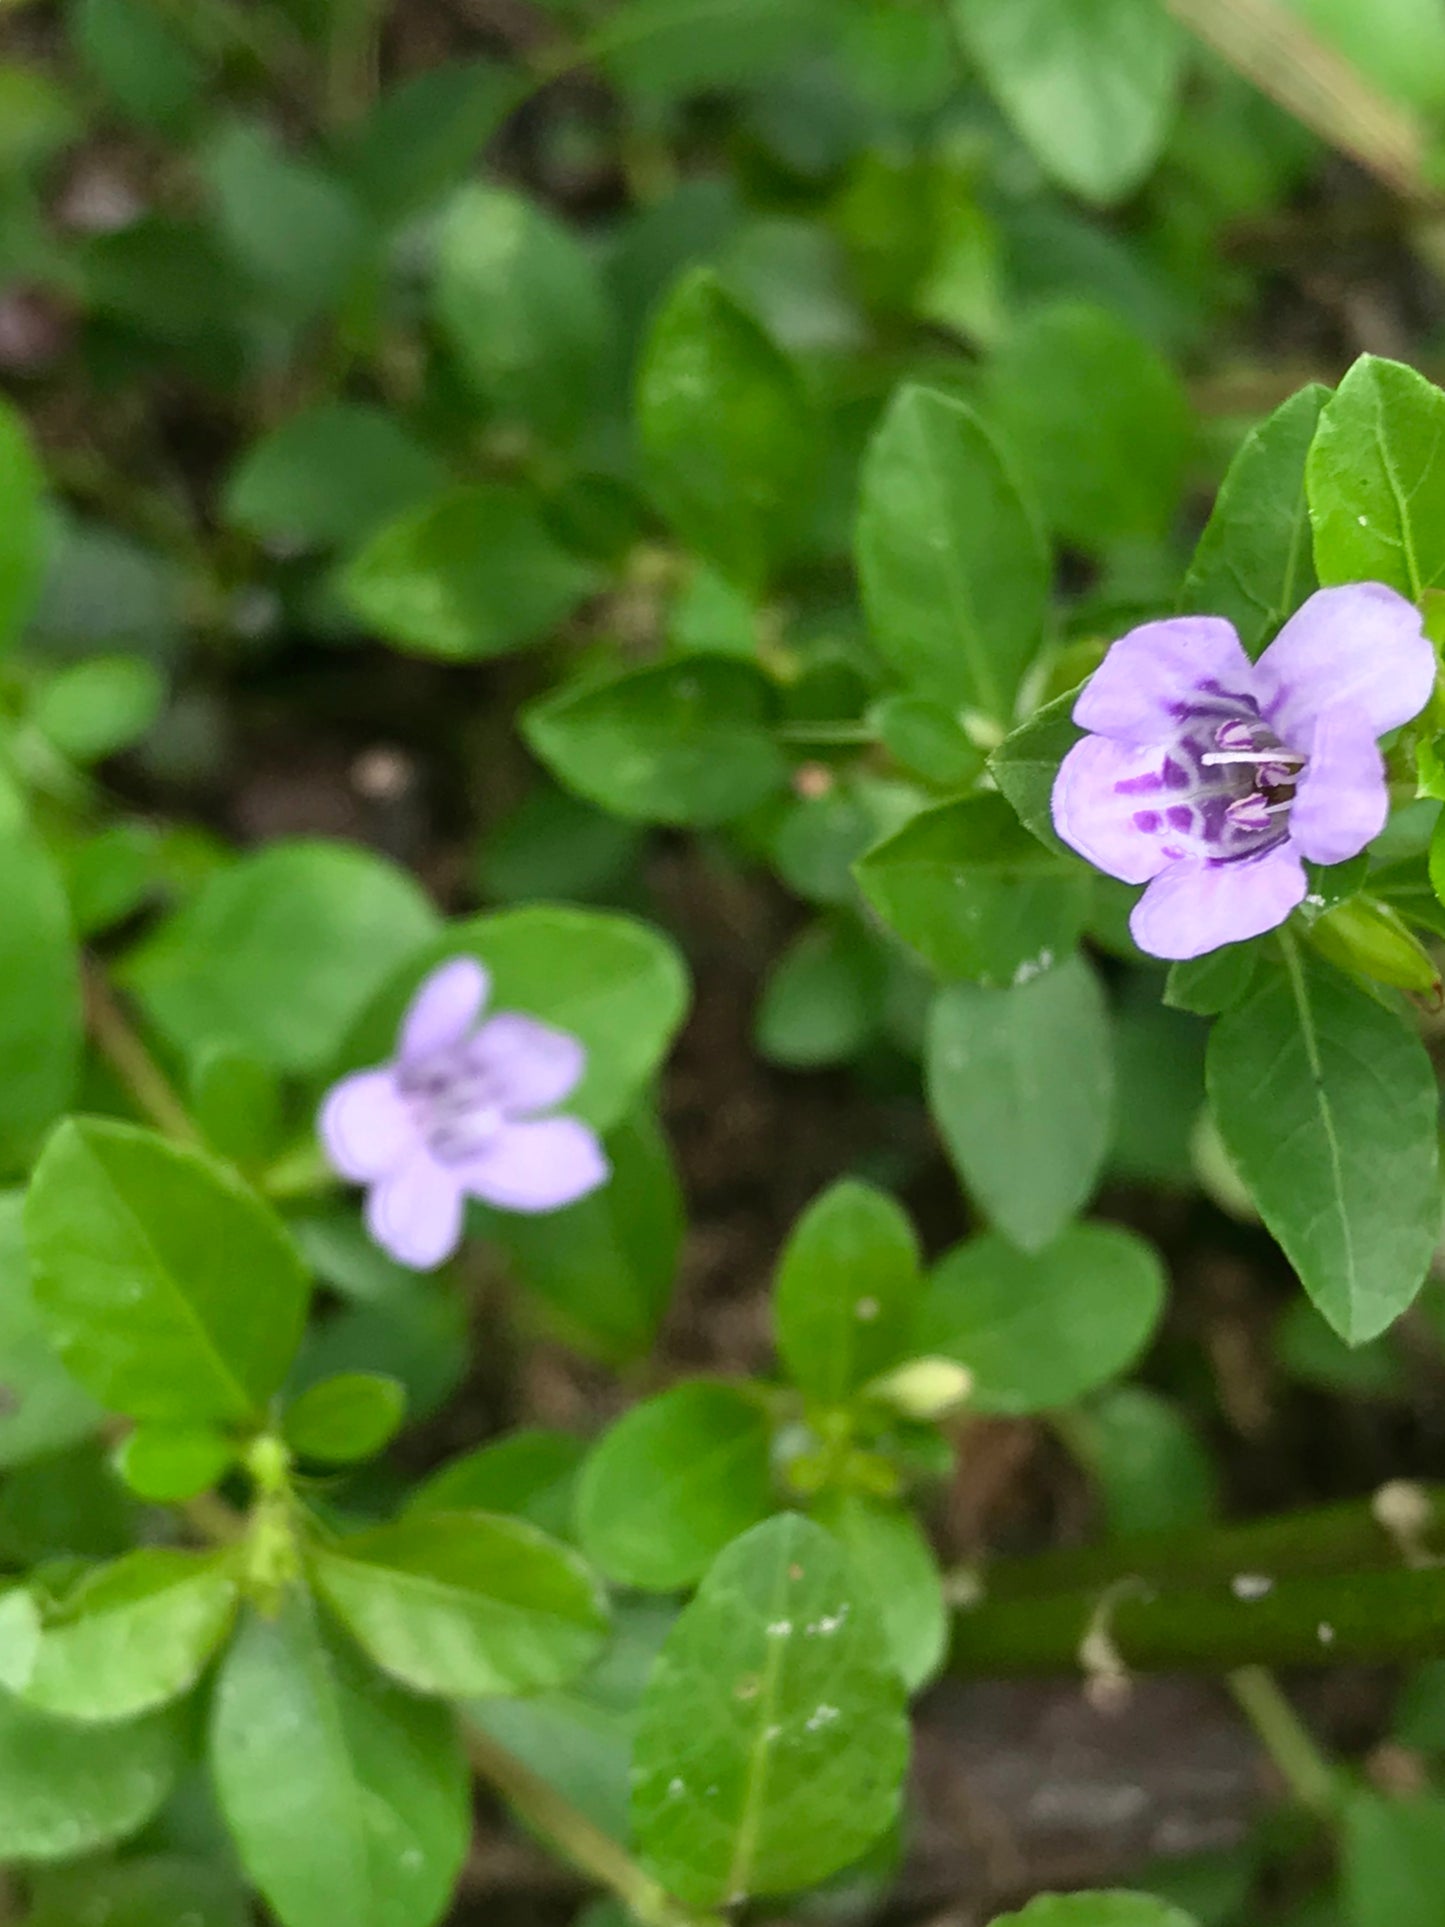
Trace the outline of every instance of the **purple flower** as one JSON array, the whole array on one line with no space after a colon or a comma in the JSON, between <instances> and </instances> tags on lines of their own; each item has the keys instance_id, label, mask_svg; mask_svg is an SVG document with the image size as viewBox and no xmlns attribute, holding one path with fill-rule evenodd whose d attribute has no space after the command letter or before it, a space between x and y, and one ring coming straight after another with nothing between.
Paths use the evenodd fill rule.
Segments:
<instances>
[{"instance_id":1,"label":"purple flower","mask_svg":"<svg viewBox=\"0 0 1445 1927\"><path fill-rule=\"evenodd\" d=\"M1149 885L1131 915L1131 930L1141 949L1162 958L1187 959L1274 928L1306 897L1305 859L1328 866L1354 857L1382 830L1388 814L1387 783L1377 738L1418 714L1433 688L1436 663L1416 608L1384 584L1364 583L1319 590L1292 616L1257 663L1250 663L1230 622L1194 615L1147 623L1115 642L1077 700L1072 718L1090 733L1064 757L1052 794L1053 821L1060 836L1104 872L1130 883Z\"/></svg>"},{"instance_id":2,"label":"purple flower","mask_svg":"<svg viewBox=\"0 0 1445 1927\"><path fill-rule=\"evenodd\" d=\"M365 1220L374 1239L399 1262L419 1270L432 1269L452 1254L461 1238L465 1198L470 1196L505 1210L538 1214L569 1205L606 1182L610 1168L594 1132L574 1117L537 1115L564 1101L578 1087L586 1058L579 1040L522 1014L502 1012L478 1023L490 987L487 972L469 956L440 965L421 985L402 1020L394 1062L344 1078L328 1092L319 1117L319 1132L331 1163L343 1177L369 1186Z\"/></svg>"}]
</instances>

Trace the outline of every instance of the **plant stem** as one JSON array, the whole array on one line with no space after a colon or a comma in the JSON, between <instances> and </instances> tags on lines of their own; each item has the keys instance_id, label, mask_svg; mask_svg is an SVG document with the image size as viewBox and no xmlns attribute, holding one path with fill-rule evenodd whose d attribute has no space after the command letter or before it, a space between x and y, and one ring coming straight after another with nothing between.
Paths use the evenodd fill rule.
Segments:
<instances>
[{"instance_id":1,"label":"plant stem","mask_svg":"<svg viewBox=\"0 0 1445 1927\"><path fill-rule=\"evenodd\" d=\"M1124 1541L993 1562L980 1575L990 1601L1057 1594L1106 1586L1126 1573L1163 1587L1230 1579L1239 1573L1259 1572L1275 1578L1336 1574L1395 1567L1401 1562L1401 1544L1381 1523L1374 1499L1304 1509L1267 1519L1185 1532L1151 1533ZM1429 1534L1445 1533L1445 1487L1419 1486L1417 1491Z\"/></svg>"},{"instance_id":2,"label":"plant stem","mask_svg":"<svg viewBox=\"0 0 1445 1927\"><path fill-rule=\"evenodd\" d=\"M129 1091L142 1113L165 1134L187 1144L200 1144L201 1135L182 1102L128 1020L98 964L88 959L83 970L87 1024L95 1045Z\"/></svg>"},{"instance_id":3,"label":"plant stem","mask_svg":"<svg viewBox=\"0 0 1445 1927\"><path fill-rule=\"evenodd\" d=\"M194 1496L182 1503L180 1510L200 1538L218 1545L234 1544L244 1537L247 1529L245 1518L224 1500L214 1493L206 1492Z\"/></svg>"},{"instance_id":4,"label":"plant stem","mask_svg":"<svg viewBox=\"0 0 1445 1927\"><path fill-rule=\"evenodd\" d=\"M1377 1662L1438 1655L1445 1616L1445 1568L1435 1566L1278 1579L1266 1569L1237 1571L1232 1579L1169 1580L1140 1578L1122 1546L1111 1583L1055 1594L992 1594L985 1574L978 1603L961 1606L955 1621L951 1663L955 1671L970 1676L1057 1674L1087 1667L1082 1656L1098 1621L1100 1600L1112 1593L1107 1630L1121 1671L1217 1671L1251 1665L1322 1666L1344 1661Z\"/></svg>"},{"instance_id":5,"label":"plant stem","mask_svg":"<svg viewBox=\"0 0 1445 1927\"><path fill-rule=\"evenodd\" d=\"M1271 1672L1259 1666L1249 1666L1232 1671L1228 1677L1229 1689L1298 1805L1325 1820L1333 1815L1338 1803L1337 1779L1329 1762L1321 1752Z\"/></svg>"},{"instance_id":6,"label":"plant stem","mask_svg":"<svg viewBox=\"0 0 1445 1927\"><path fill-rule=\"evenodd\" d=\"M695 1915L678 1904L617 1842L571 1804L549 1784L470 1721L465 1726L466 1746L474 1771L501 1795L524 1822L540 1831L580 1873L615 1894L644 1927L711 1927L709 1917Z\"/></svg>"}]
</instances>

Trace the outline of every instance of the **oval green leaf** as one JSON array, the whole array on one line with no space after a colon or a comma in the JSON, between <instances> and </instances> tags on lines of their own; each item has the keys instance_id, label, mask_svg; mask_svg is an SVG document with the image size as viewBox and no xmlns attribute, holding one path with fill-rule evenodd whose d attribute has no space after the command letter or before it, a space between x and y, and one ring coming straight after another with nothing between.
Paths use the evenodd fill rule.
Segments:
<instances>
[{"instance_id":1,"label":"oval green leaf","mask_svg":"<svg viewBox=\"0 0 1445 1927\"><path fill-rule=\"evenodd\" d=\"M248 1619L223 1665L212 1710L210 1765L220 1806L246 1871L284 1927L313 1927L339 1920L351 1927L424 1927L444 1914L471 1835L470 1780L449 1710L403 1691L325 1638L310 1600L295 1593L276 1620Z\"/></svg>"},{"instance_id":2,"label":"oval green leaf","mask_svg":"<svg viewBox=\"0 0 1445 1927\"><path fill-rule=\"evenodd\" d=\"M855 1859L889 1826L897 1812L909 1745L903 1691L869 1595L857 1589L847 1553L820 1525L786 1513L752 1529L722 1553L665 1641L642 1701L635 1745L632 1811L636 1840L646 1863L669 1891L690 1906L712 1908L815 1884Z\"/></svg>"},{"instance_id":3,"label":"oval green leaf","mask_svg":"<svg viewBox=\"0 0 1445 1927\"><path fill-rule=\"evenodd\" d=\"M915 1348L920 1354L945 1356L968 1368L973 1376L972 1408L987 1412L1022 1414L1065 1406L1125 1370L1149 1341L1164 1305L1165 1279L1158 1257L1145 1241L1119 1227L1093 1223L1070 1228L1053 1244L1033 1255L1018 1250L1001 1237L990 1233L953 1248L936 1266L919 1319Z\"/></svg>"},{"instance_id":4,"label":"oval green leaf","mask_svg":"<svg viewBox=\"0 0 1445 1927\"><path fill-rule=\"evenodd\" d=\"M562 1685L579 1674L597 1654L608 1626L605 1603L593 1573L577 1555L522 1520L484 1513L425 1511L314 1553L312 1567L317 1587L377 1664L416 1691L458 1698L528 1693Z\"/></svg>"},{"instance_id":5,"label":"oval green leaf","mask_svg":"<svg viewBox=\"0 0 1445 1927\"><path fill-rule=\"evenodd\" d=\"M35 1301L53 1343L75 1378L111 1410L145 1420L226 1422L257 1418L287 1375L304 1323L310 1286L299 1255L277 1218L225 1168L142 1129L96 1119L71 1119L56 1130L36 1169L24 1213Z\"/></svg>"},{"instance_id":6,"label":"oval green leaf","mask_svg":"<svg viewBox=\"0 0 1445 1927\"><path fill-rule=\"evenodd\" d=\"M578 1493L577 1522L580 1541L589 1558L613 1580L645 1590L670 1591L695 1583L727 1542L772 1510L771 1422L759 1400L741 1387L701 1380L679 1385L630 1409L604 1436L585 1465Z\"/></svg>"}]
</instances>

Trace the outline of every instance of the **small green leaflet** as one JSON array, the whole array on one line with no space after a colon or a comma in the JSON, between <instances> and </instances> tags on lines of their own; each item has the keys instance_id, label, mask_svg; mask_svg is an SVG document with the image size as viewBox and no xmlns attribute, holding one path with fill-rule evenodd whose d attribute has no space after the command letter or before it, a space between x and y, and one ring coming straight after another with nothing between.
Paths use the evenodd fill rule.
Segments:
<instances>
[{"instance_id":1,"label":"small green leaflet","mask_svg":"<svg viewBox=\"0 0 1445 1927\"><path fill-rule=\"evenodd\" d=\"M216 1794L243 1866L284 1927L413 1927L436 1921L446 1909L471 1833L470 1780L449 1709L406 1693L325 1636L312 1601L297 1592L274 1621L249 1617L222 1665L212 1708L209 1758Z\"/></svg>"},{"instance_id":2,"label":"small green leaflet","mask_svg":"<svg viewBox=\"0 0 1445 1927\"><path fill-rule=\"evenodd\" d=\"M917 1236L905 1211L891 1196L859 1180L843 1179L833 1185L811 1204L794 1228L781 1257L774 1293L774 1320L779 1354L796 1384L815 1399L839 1402L901 1361L923 1284Z\"/></svg>"},{"instance_id":3,"label":"small green leaflet","mask_svg":"<svg viewBox=\"0 0 1445 1927\"><path fill-rule=\"evenodd\" d=\"M1211 1107L1229 1156L1316 1305L1347 1343L1358 1344L1379 1334L1414 1300L1425 1278L1440 1227L1437 1088L1430 1061L1419 1039L1401 1018L1333 969L1288 950L1286 972L1272 974L1247 1000L1221 1016L1210 1039L1206 1073Z\"/></svg>"},{"instance_id":4,"label":"small green leaflet","mask_svg":"<svg viewBox=\"0 0 1445 1927\"><path fill-rule=\"evenodd\" d=\"M686 1381L632 1407L601 1439L584 1467L577 1499L577 1529L584 1552L612 1579L643 1590L673 1591L697 1581L728 1541L772 1510L771 1421L760 1399L742 1387L706 1380Z\"/></svg>"},{"instance_id":5,"label":"small green leaflet","mask_svg":"<svg viewBox=\"0 0 1445 1927\"><path fill-rule=\"evenodd\" d=\"M1181 589L1180 612L1218 614L1233 623L1248 654L1256 657L1286 619L1316 587L1305 479L1306 461L1329 391L1315 382L1304 387L1251 430L1232 460Z\"/></svg>"},{"instance_id":6,"label":"small green leaflet","mask_svg":"<svg viewBox=\"0 0 1445 1927\"><path fill-rule=\"evenodd\" d=\"M1096 974L1083 956L1075 955L1026 982L1004 990L959 983L940 990L930 1013L926 1062L929 1105L960 1177L991 1221L1021 1248L1036 1252L1051 1242L1092 1194L1112 1137L1114 1072L1108 1008Z\"/></svg>"},{"instance_id":7,"label":"small green leaflet","mask_svg":"<svg viewBox=\"0 0 1445 1927\"><path fill-rule=\"evenodd\" d=\"M312 1566L318 1588L378 1665L417 1691L457 1698L538 1691L567 1683L596 1656L607 1630L606 1608L596 1578L578 1556L523 1520L484 1513L422 1510L397 1522L316 1550Z\"/></svg>"},{"instance_id":8,"label":"small green leaflet","mask_svg":"<svg viewBox=\"0 0 1445 1927\"><path fill-rule=\"evenodd\" d=\"M644 1695L634 1752L633 1824L644 1861L667 1889L689 1906L712 1908L813 1885L854 1860L889 1826L897 1810L909 1743L902 1691L869 1596L857 1590L846 1553L823 1527L785 1513L747 1532L722 1554L669 1634Z\"/></svg>"},{"instance_id":9,"label":"small green leaflet","mask_svg":"<svg viewBox=\"0 0 1445 1927\"><path fill-rule=\"evenodd\" d=\"M1364 580L1383 581L1414 601L1445 578L1445 395L1418 372L1400 363L1366 354L1355 363L1323 410L1308 458L1307 482L1315 564L1321 582L1328 585Z\"/></svg>"},{"instance_id":10,"label":"small green leaflet","mask_svg":"<svg viewBox=\"0 0 1445 1927\"><path fill-rule=\"evenodd\" d=\"M1036 514L1023 497L994 439L970 407L946 395L922 387L906 387L897 395L869 447L862 474L857 550L864 601L880 651L911 689L956 709L968 706L1004 723L1011 719L1019 682L1041 643L1049 596L1050 563Z\"/></svg>"},{"instance_id":11,"label":"small green leaflet","mask_svg":"<svg viewBox=\"0 0 1445 1927\"><path fill-rule=\"evenodd\" d=\"M277 1217L225 1167L143 1129L99 1119L69 1119L54 1133L35 1171L24 1212L35 1302L49 1336L76 1379L110 1409L132 1417L169 1421L254 1421L283 1381L299 1343L309 1298L309 1282L299 1254Z\"/></svg>"}]
</instances>

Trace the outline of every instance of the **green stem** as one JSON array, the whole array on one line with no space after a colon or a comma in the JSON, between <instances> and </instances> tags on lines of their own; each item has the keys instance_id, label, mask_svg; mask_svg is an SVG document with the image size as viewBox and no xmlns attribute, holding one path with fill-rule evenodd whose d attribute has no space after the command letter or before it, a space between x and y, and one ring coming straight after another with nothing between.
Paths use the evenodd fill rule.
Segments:
<instances>
[{"instance_id":1,"label":"green stem","mask_svg":"<svg viewBox=\"0 0 1445 1927\"><path fill-rule=\"evenodd\" d=\"M476 1726L468 1722L465 1731L467 1749L474 1771L500 1794L524 1822L540 1831L579 1872L616 1895L644 1927L712 1927L712 1917L695 1915L680 1905L612 1838L532 1770Z\"/></svg>"},{"instance_id":2,"label":"green stem","mask_svg":"<svg viewBox=\"0 0 1445 1927\"><path fill-rule=\"evenodd\" d=\"M126 1017L98 964L88 960L85 967L86 1022L96 1047L121 1080L143 1114L163 1133L184 1143L200 1144L202 1135L169 1082Z\"/></svg>"},{"instance_id":3,"label":"green stem","mask_svg":"<svg viewBox=\"0 0 1445 1927\"><path fill-rule=\"evenodd\" d=\"M1300 1807L1326 1820L1332 1816L1339 1802L1335 1773L1271 1673L1262 1667L1250 1666L1235 1670L1228 1677L1229 1689Z\"/></svg>"},{"instance_id":4,"label":"green stem","mask_svg":"<svg viewBox=\"0 0 1445 1927\"><path fill-rule=\"evenodd\" d=\"M1400 1565L1401 1541L1381 1524L1374 1499L1305 1509L1268 1519L1181 1533L1154 1533L1124 1541L993 1562L980 1574L990 1602L1084 1591L1104 1587L1126 1574L1163 1587L1229 1580L1239 1573L1263 1573L1275 1578L1338 1574ZM1445 1538L1445 1487L1420 1487L1423 1538Z\"/></svg>"},{"instance_id":5,"label":"green stem","mask_svg":"<svg viewBox=\"0 0 1445 1927\"><path fill-rule=\"evenodd\" d=\"M1089 1671L1090 1640L1098 1634L1101 1599L1109 1598L1106 1628L1110 1650L1119 1671L1217 1671L1253 1665L1323 1666L1345 1661L1374 1663L1440 1655L1445 1624L1445 1568L1430 1566L1339 1575L1279 1578L1266 1569L1240 1569L1231 1579L1150 1581L1139 1577L1122 1547L1109 1585L1036 1596L989 1592L961 1607L955 1619L951 1665L966 1676L1016 1676Z\"/></svg>"}]
</instances>

